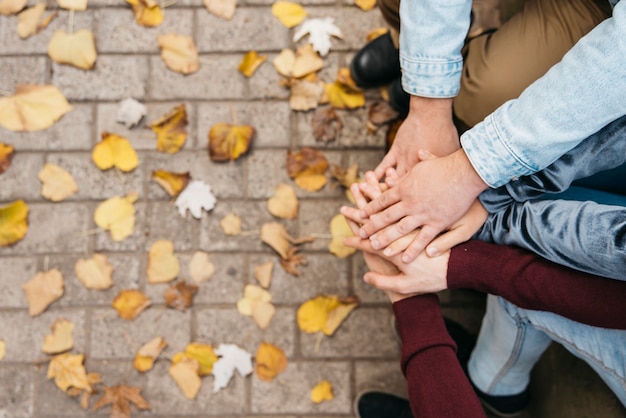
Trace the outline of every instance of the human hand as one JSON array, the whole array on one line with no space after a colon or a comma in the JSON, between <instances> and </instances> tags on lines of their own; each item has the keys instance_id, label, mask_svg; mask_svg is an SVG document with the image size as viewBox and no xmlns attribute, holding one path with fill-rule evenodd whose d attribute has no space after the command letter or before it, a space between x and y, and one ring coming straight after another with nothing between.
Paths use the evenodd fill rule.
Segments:
<instances>
[{"instance_id":1,"label":"human hand","mask_svg":"<svg viewBox=\"0 0 626 418\"><path fill-rule=\"evenodd\" d=\"M456 222L451 225L448 231L444 232L432 241L426 248L426 254L431 257L435 257L443 253L448 252L453 247L469 240L483 225L488 217L488 213L478 198L476 199L467 212Z\"/></svg>"}]
</instances>

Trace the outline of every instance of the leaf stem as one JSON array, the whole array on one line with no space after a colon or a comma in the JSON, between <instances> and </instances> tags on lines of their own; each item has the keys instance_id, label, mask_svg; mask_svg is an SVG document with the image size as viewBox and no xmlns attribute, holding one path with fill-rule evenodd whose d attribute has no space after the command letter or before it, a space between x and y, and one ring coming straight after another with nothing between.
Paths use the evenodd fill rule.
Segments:
<instances>
[{"instance_id":1,"label":"leaf stem","mask_svg":"<svg viewBox=\"0 0 626 418\"><path fill-rule=\"evenodd\" d=\"M238 120L236 114L236 113L232 104L229 104L229 108L231 113L231 117L233 122L233 125L238 125Z\"/></svg>"},{"instance_id":2,"label":"leaf stem","mask_svg":"<svg viewBox=\"0 0 626 418\"><path fill-rule=\"evenodd\" d=\"M74 31L74 9L70 9L69 14L69 18L68 31L69 33L73 33Z\"/></svg>"},{"instance_id":3,"label":"leaf stem","mask_svg":"<svg viewBox=\"0 0 626 418\"><path fill-rule=\"evenodd\" d=\"M314 352L317 353L315 354L319 353L321 344L324 337L324 335L322 332L318 332L315 344Z\"/></svg>"}]
</instances>

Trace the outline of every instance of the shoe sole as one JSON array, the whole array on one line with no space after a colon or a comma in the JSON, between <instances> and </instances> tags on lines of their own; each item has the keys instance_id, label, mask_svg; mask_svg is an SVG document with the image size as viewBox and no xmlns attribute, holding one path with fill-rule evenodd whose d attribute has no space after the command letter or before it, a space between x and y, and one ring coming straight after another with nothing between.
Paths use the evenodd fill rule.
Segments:
<instances>
[{"instance_id":1,"label":"shoe sole","mask_svg":"<svg viewBox=\"0 0 626 418\"><path fill-rule=\"evenodd\" d=\"M511 413L503 413L497 410L490 405L479 397L478 398L479 400L484 409L493 415L494 415L501 418L513 418L518 417L522 414L523 410Z\"/></svg>"}]
</instances>

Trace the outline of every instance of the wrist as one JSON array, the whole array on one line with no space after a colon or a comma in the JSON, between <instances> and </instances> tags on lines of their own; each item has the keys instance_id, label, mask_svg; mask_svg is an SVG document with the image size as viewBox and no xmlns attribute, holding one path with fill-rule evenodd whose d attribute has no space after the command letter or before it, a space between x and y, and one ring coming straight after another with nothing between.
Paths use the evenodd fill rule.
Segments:
<instances>
[{"instance_id":1,"label":"wrist","mask_svg":"<svg viewBox=\"0 0 626 418\"><path fill-rule=\"evenodd\" d=\"M418 115L433 114L443 115L450 118L452 114L452 108L453 98L434 98L412 95L410 97L409 108L410 112Z\"/></svg>"},{"instance_id":2,"label":"wrist","mask_svg":"<svg viewBox=\"0 0 626 418\"><path fill-rule=\"evenodd\" d=\"M463 183L467 187L467 191L472 193L476 198L483 191L489 187L476 170L472 164L464 150L461 148L454 152L451 156L455 159L454 166L460 168L460 177Z\"/></svg>"}]
</instances>

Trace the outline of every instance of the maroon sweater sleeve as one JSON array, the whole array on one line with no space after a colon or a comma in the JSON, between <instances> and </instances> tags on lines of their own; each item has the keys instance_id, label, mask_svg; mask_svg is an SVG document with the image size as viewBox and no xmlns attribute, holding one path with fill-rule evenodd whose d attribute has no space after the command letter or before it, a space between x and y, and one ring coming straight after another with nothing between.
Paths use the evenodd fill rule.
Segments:
<instances>
[{"instance_id":1,"label":"maroon sweater sleeve","mask_svg":"<svg viewBox=\"0 0 626 418\"><path fill-rule=\"evenodd\" d=\"M414 417L459 418L484 418L485 414L456 357L456 345L447 332L443 320L437 296L431 294L417 296L399 301L393 304L393 308L402 342L402 354L401 363L403 372L407 380L409 400Z\"/></svg>"},{"instance_id":2,"label":"maroon sweater sleeve","mask_svg":"<svg viewBox=\"0 0 626 418\"><path fill-rule=\"evenodd\" d=\"M571 269L546 260L533 253L516 247L493 244L472 240L453 248L449 259L447 279L449 288L468 288L500 296L522 308L552 312L573 320L590 325L607 328L626 329L626 282L596 276Z\"/></svg>"}]
</instances>

